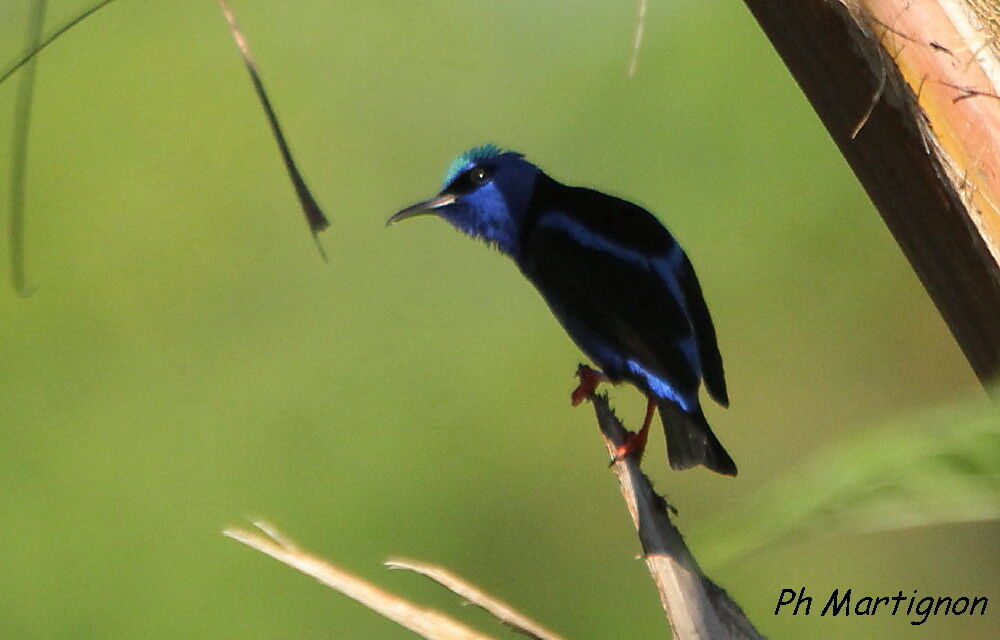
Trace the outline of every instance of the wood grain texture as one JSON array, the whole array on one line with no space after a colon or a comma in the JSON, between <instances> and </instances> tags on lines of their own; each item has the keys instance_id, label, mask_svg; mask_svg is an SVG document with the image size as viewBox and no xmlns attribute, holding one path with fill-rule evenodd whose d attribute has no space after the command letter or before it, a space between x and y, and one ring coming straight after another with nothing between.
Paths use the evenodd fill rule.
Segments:
<instances>
[{"instance_id":1,"label":"wood grain texture","mask_svg":"<svg viewBox=\"0 0 1000 640\"><path fill-rule=\"evenodd\" d=\"M945 320L977 376L985 384L1000 376L1000 242L997 205L1000 201L996 151L1000 142L1000 102L978 58L993 54L991 46L977 47L954 25L935 0L918 4L904 0L797 0L744 0L795 78L867 192ZM980 20L976 32L992 43L993 35Z\"/></svg>"}]
</instances>

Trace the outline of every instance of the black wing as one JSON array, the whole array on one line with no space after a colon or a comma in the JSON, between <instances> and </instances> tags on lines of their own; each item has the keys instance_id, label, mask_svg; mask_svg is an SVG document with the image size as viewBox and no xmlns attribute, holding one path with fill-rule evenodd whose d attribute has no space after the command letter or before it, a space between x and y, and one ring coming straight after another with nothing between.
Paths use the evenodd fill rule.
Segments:
<instances>
[{"instance_id":1,"label":"black wing","mask_svg":"<svg viewBox=\"0 0 1000 640\"><path fill-rule=\"evenodd\" d=\"M545 190L551 195L538 204L536 217L525 228L522 257L518 260L527 277L535 284L574 339L590 354L584 336L575 335L573 324L594 335L628 359L635 359L682 394L696 394L698 377L680 345L693 334L707 389L712 397L725 406L728 402L723 370L712 322L691 264L669 233L653 215L637 205L588 189L566 187L557 183Z\"/></svg>"},{"instance_id":2,"label":"black wing","mask_svg":"<svg viewBox=\"0 0 1000 640\"><path fill-rule=\"evenodd\" d=\"M713 323L701 290L700 285L692 265L685 254L675 272L687 303L688 311L697 342L705 386L710 396L722 406L728 407L729 401L721 355L718 348L716 335Z\"/></svg>"},{"instance_id":3,"label":"black wing","mask_svg":"<svg viewBox=\"0 0 1000 640\"><path fill-rule=\"evenodd\" d=\"M688 397L696 397L699 378L681 346L684 340L690 340L692 332L689 320L670 285L661 275L656 262L667 258L660 256L650 257L634 249L624 248L614 241L596 234L559 213L542 216L524 238L522 257L519 262L525 274L537 287L563 325L582 349L593 357L600 367L619 369L608 374L622 376L627 373L613 363L601 361L598 348L591 342L596 338L602 348L611 349L623 359L632 360L668 383L674 391Z\"/></svg>"}]
</instances>

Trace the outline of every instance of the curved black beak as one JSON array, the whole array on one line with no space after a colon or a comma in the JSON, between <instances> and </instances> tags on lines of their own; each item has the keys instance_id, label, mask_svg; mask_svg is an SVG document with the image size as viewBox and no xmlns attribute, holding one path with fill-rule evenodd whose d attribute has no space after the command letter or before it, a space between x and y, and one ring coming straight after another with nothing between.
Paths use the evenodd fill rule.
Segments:
<instances>
[{"instance_id":1,"label":"curved black beak","mask_svg":"<svg viewBox=\"0 0 1000 640\"><path fill-rule=\"evenodd\" d=\"M454 203L457 198L451 194L442 193L428 200L423 201L408 207L398 212L389 218L386 222L387 226L415 216L433 213L437 209Z\"/></svg>"}]
</instances>

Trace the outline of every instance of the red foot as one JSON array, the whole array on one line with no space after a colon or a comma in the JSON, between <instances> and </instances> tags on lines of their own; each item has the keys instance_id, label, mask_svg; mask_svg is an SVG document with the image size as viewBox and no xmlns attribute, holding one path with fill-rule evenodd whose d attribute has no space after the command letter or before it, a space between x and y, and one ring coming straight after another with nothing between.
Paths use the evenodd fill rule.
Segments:
<instances>
[{"instance_id":1,"label":"red foot","mask_svg":"<svg viewBox=\"0 0 1000 640\"><path fill-rule=\"evenodd\" d=\"M651 398L647 403L647 408L646 413L642 427L638 432L629 433L624 444L616 448L614 456L610 464L612 465L626 457L631 455L641 460L643 454L647 443L648 433L656 407L655 403Z\"/></svg>"},{"instance_id":2,"label":"red foot","mask_svg":"<svg viewBox=\"0 0 1000 640\"><path fill-rule=\"evenodd\" d=\"M571 406L577 406L592 395L600 383L609 381L603 373L583 364L580 364L575 375L580 378L580 383L571 394Z\"/></svg>"}]
</instances>

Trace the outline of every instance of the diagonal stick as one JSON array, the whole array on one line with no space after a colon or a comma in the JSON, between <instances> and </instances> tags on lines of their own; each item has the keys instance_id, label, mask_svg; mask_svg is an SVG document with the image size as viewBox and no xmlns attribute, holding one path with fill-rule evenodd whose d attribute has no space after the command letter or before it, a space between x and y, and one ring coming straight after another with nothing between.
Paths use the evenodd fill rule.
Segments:
<instances>
[{"instance_id":1,"label":"diagonal stick","mask_svg":"<svg viewBox=\"0 0 1000 640\"><path fill-rule=\"evenodd\" d=\"M261 103L297 196L321 255L325 260L326 256L318 239L318 233L327 228L329 223L307 186L295 163L290 149L266 92L244 35L238 25L233 14L225 0L217 0L226 19L233 38L241 53L250 76L256 93Z\"/></svg>"},{"instance_id":2,"label":"diagonal stick","mask_svg":"<svg viewBox=\"0 0 1000 640\"><path fill-rule=\"evenodd\" d=\"M67 31L109 4L115 0L103 0L82 13L58 29L51 35L28 51L26 54L0 75L0 85L21 68L31 61L41 52Z\"/></svg>"},{"instance_id":3,"label":"diagonal stick","mask_svg":"<svg viewBox=\"0 0 1000 640\"><path fill-rule=\"evenodd\" d=\"M384 564L391 569L400 569L409 570L424 576L443 586L468 602L483 609L515 630L536 640L563 640L561 637L528 618L505 603L488 594L449 571L441 567L400 558L387 560Z\"/></svg>"},{"instance_id":4,"label":"diagonal stick","mask_svg":"<svg viewBox=\"0 0 1000 640\"><path fill-rule=\"evenodd\" d=\"M419 607L347 572L317 557L302 551L274 527L266 523L256 522L260 533L237 529L226 529L223 534L276 559L312 577L321 583L357 601L385 617L430 640L494 640L493 638L472 629L436 611Z\"/></svg>"}]
</instances>

